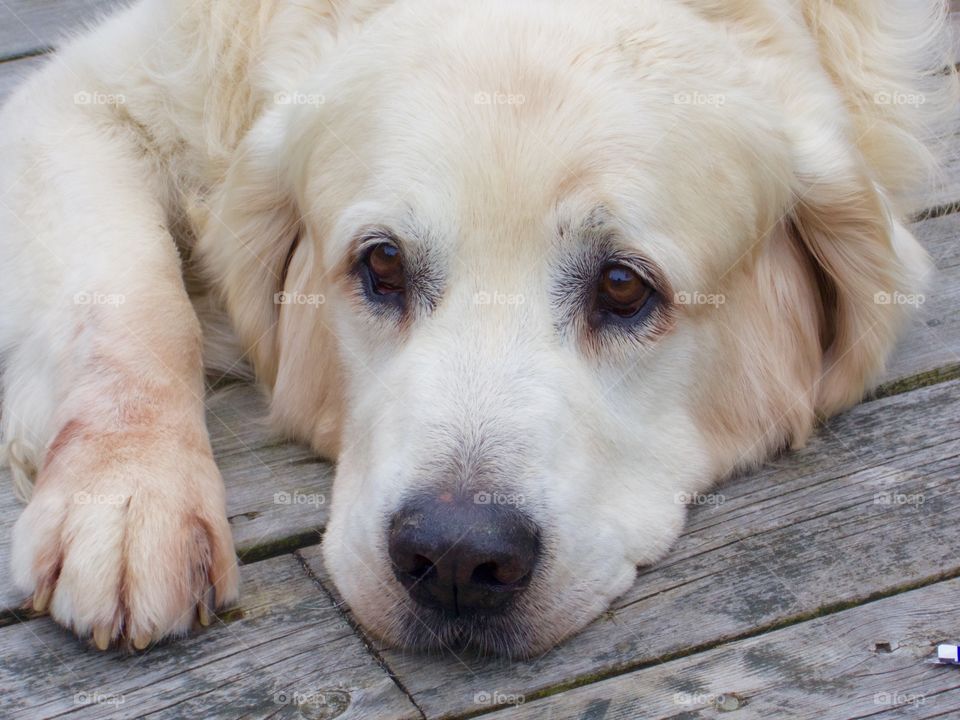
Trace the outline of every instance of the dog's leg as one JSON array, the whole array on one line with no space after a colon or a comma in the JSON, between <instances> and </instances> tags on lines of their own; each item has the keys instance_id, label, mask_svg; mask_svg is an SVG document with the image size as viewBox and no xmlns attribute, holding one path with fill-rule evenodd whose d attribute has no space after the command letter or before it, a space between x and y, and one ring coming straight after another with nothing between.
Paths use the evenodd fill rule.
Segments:
<instances>
[{"instance_id":1,"label":"dog's leg","mask_svg":"<svg viewBox=\"0 0 960 720\"><path fill-rule=\"evenodd\" d=\"M15 583L32 597L33 606L102 648L115 641L141 648L163 636L186 632L196 619L209 623L211 608L236 599L238 575L220 475L214 463L204 417L200 327L182 283L179 256L167 228L164 208L167 186L137 131L108 109L60 106L56 115L18 116L30 103L10 106L0 120L0 235L0 264L5 279L0 284L0 352L4 353L3 441L35 449L36 481L31 500L14 528L12 565Z\"/></svg>"}]
</instances>

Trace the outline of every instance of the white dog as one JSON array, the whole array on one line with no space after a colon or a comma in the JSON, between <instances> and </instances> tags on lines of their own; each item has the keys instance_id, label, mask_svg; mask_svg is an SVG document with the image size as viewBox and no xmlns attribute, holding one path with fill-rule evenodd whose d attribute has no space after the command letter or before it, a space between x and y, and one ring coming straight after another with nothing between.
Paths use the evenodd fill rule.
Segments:
<instances>
[{"instance_id":1,"label":"white dog","mask_svg":"<svg viewBox=\"0 0 960 720\"><path fill-rule=\"evenodd\" d=\"M881 372L904 308L884 294L915 292L928 267L925 255L903 224L909 196L927 174L927 125L954 99L943 7L932 0L261 0L141 0L68 45L11 99L0 118L0 350L4 359L2 437L29 502L14 531L13 573L35 607L104 649L113 643L137 648L186 630L238 596L238 576L221 483L204 423L203 340L224 324L185 289L184 271L197 269L240 342L208 343L207 362L226 367L246 356L269 392L275 429L339 460L325 558L335 584L366 629L405 647L456 643L519 656L543 650L588 623L633 582L636 566L661 558L684 526L684 497L809 436L816 421L856 402Z\"/></svg>"}]
</instances>

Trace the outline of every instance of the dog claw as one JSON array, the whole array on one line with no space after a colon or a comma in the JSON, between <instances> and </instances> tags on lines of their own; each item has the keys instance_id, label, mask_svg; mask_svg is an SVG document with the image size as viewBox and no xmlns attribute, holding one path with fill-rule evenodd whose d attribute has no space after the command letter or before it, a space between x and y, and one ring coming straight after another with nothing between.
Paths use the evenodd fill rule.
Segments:
<instances>
[{"instance_id":1,"label":"dog claw","mask_svg":"<svg viewBox=\"0 0 960 720\"><path fill-rule=\"evenodd\" d=\"M101 651L107 650L111 642L111 635L110 628L101 626L94 629L93 638L95 646Z\"/></svg>"},{"instance_id":2,"label":"dog claw","mask_svg":"<svg viewBox=\"0 0 960 720\"><path fill-rule=\"evenodd\" d=\"M45 586L34 594L32 604L34 612L43 613L46 611L51 595L52 590L50 586Z\"/></svg>"},{"instance_id":3,"label":"dog claw","mask_svg":"<svg viewBox=\"0 0 960 720\"><path fill-rule=\"evenodd\" d=\"M132 643L134 648L138 651L142 651L150 644L151 640L151 634L145 632L138 635L133 639Z\"/></svg>"},{"instance_id":4,"label":"dog claw","mask_svg":"<svg viewBox=\"0 0 960 720\"><path fill-rule=\"evenodd\" d=\"M210 625L214 616L215 606L215 590L211 586L204 594L198 606L198 618L201 625L205 627Z\"/></svg>"}]
</instances>

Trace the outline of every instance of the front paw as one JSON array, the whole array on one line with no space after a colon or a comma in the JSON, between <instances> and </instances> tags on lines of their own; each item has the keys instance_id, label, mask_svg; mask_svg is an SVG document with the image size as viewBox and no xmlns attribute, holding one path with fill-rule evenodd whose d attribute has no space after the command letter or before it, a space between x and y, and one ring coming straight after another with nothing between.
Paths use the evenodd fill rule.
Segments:
<instances>
[{"instance_id":1,"label":"front paw","mask_svg":"<svg viewBox=\"0 0 960 720\"><path fill-rule=\"evenodd\" d=\"M104 650L114 642L138 649L167 636L186 634L197 618L202 625L209 624L214 610L237 600L238 570L229 526L226 517L222 479L208 451L143 443L142 439L128 439L119 446L80 436L56 452L40 474L33 497L14 527L12 566L15 584L32 595L33 610L49 613L58 622Z\"/></svg>"}]
</instances>

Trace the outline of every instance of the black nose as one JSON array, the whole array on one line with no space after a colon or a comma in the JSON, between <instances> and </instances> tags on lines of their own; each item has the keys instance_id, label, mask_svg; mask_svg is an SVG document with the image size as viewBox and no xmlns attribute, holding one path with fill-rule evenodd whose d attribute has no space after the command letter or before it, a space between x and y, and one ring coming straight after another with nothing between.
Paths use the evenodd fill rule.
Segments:
<instances>
[{"instance_id":1,"label":"black nose","mask_svg":"<svg viewBox=\"0 0 960 720\"><path fill-rule=\"evenodd\" d=\"M439 609L456 616L501 611L528 586L539 555L539 532L537 526L515 506L492 502L493 496L483 493L461 497L442 492L437 498L421 498L407 503L391 518L388 547L395 574L413 599L422 605Z\"/></svg>"}]
</instances>

